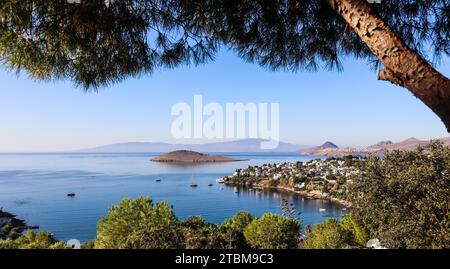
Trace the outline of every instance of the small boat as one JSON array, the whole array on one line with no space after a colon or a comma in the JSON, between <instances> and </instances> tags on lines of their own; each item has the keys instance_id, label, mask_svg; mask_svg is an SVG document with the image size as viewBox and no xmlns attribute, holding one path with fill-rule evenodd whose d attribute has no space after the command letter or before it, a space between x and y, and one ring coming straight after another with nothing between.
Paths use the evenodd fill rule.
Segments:
<instances>
[{"instance_id":1,"label":"small boat","mask_svg":"<svg viewBox=\"0 0 450 269\"><path fill-rule=\"evenodd\" d=\"M347 211L347 208L342 208L342 211Z\"/></svg>"},{"instance_id":2,"label":"small boat","mask_svg":"<svg viewBox=\"0 0 450 269\"><path fill-rule=\"evenodd\" d=\"M190 187L198 187L198 184L193 181L192 181L190 185ZM194 180L194 176L193 174L191 179Z\"/></svg>"},{"instance_id":3,"label":"small boat","mask_svg":"<svg viewBox=\"0 0 450 269\"><path fill-rule=\"evenodd\" d=\"M216 182L220 184L223 184L225 182L223 178L219 178L215 180L217 181Z\"/></svg>"},{"instance_id":4,"label":"small boat","mask_svg":"<svg viewBox=\"0 0 450 269\"><path fill-rule=\"evenodd\" d=\"M67 196L70 197L75 197L75 193L68 193Z\"/></svg>"},{"instance_id":5,"label":"small boat","mask_svg":"<svg viewBox=\"0 0 450 269\"><path fill-rule=\"evenodd\" d=\"M321 208L319 208L319 212L325 212L326 210L327 209Z\"/></svg>"},{"instance_id":6,"label":"small boat","mask_svg":"<svg viewBox=\"0 0 450 269\"><path fill-rule=\"evenodd\" d=\"M159 182L161 182L161 180L162 179L158 178L154 181Z\"/></svg>"},{"instance_id":7,"label":"small boat","mask_svg":"<svg viewBox=\"0 0 450 269\"><path fill-rule=\"evenodd\" d=\"M208 184L209 187L212 187L214 185L212 184Z\"/></svg>"},{"instance_id":8,"label":"small boat","mask_svg":"<svg viewBox=\"0 0 450 269\"><path fill-rule=\"evenodd\" d=\"M39 229L39 226L37 225L31 225L26 227L28 228L26 229L35 230Z\"/></svg>"}]
</instances>

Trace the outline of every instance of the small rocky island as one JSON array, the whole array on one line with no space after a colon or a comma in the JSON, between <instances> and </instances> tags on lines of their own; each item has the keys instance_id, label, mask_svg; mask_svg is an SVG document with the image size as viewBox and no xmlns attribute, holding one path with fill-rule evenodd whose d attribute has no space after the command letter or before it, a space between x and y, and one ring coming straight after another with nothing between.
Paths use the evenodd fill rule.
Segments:
<instances>
[{"instance_id":1,"label":"small rocky island","mask_svg":"<svg viewBox=\"0 0 450 269\"><path fill-rule=\"evenodd\" d=\"M178 150L174 151L160 155L152 159L151 161L158 162L186 163L199 163L220 162L225 162L244 161L241 159L232 158L218 155L210 155L193 151L187 150Z\"/></svg>"}]
</instances>

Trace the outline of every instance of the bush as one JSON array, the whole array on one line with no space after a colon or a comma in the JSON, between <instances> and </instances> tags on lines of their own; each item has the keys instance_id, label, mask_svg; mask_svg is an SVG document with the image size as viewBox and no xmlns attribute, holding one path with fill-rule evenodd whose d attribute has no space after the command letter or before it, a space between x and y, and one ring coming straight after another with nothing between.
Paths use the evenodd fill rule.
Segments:
<instances>
[{"instance_id":1,"label":"bush","mask_svg":"<svg viewBox=\"0 0 450 269\"><path fill-rule=\"evenodd\" d=\"M183 236L183 242L184 248L189 249L220 249L224 247L225 243L223 238L222 238L220 229L216 225L208 223L201 217L197 216L192 217L188 217L185 221L181 222L181 228Z\"/></svg>"},{"instance_id":2,"label":"bush","mask_svg":"<svg viewBox=\"0 0 450 269\"><path fill-rule=\"evenodd\" d=\"M180 223L183 235L184 247L188 249L226 249L249 248L249 245L246 243L244 235L244 230L251 222L255 218L246 212L240 212L226 221L220 226L206 222L202 217L197 216L188 218Z\"/></svg>"},{"instance_id":3,"label":"bush","mask_svg":"<svg viewBox=\"0 0 450 269\"><path fill-rule=\"evenodd\" d=\"M19 247L17 243L13 240L12 239L8 239L4 240L0 239L0 250L3 249L18 249Z\"/></svg>"},{"instance_id":4,"label":"bush","mask_svg":"<svg viewBox=\"0 0 450 269\"><path fill-rule=\"evenodd\" d=\"M245 229L254 219L254 217L249 213L244 211L240 211L235 215L231 218L224 221L225 222L221 225L225 228L230 229L243 233Z\"/></svg>"},{"instance_id":5,"label":"bush","mask_svg":"<svg viewBox=\"0 0 450 269\"><path fill-rule=\"evenodd\" d=\"M17 248L24 249L66 249L68 248L67 244L63 242L57 241L51 233L44 231L40 232L36 234L32 230L28 230L25 235L19 237L18 239L14 240L14 243Z\"/></svg>"},{"instance_id":6,"label":"bush","mask_svg":"<svg viewBox=\"0 0 450 269\"><path fill-rule=\"evenodd\" d=\"M111 208L107 215L99 221L96 238L93 243L94 248L161 248L212 249L228 249L256 247L261 248L297 248L299 237L299 221L272 214L266 214L260 219L256 219L247 212L240 212L226 221L220 226L206 222L202 217L190 217L183 221L178 221L169 206L164 202L153 205L151 199L142 197L135 200L126 199Z\"/></svg>"},{"instance_id":7,"label":"bush","mask_svg":"<svg viewBox=\"0 0 450 269\"><path fill-rule=\"evenodd\" d=\"M319 224L315 224L312 232L309 236L304 243L304 248L311 249L333 249L344 248L349 247L349 242L351 242L351 233L343 228L339 222L335 219L329 219Z\"/></svg>"},{"instance_id":8,"label":"bush","mask_svg":"<svg viewBox=\"0 0 450 269\"><path fill-rule=\"evenodd\" d=\"M109 249L113 248L124 249L151 249L156 248L161 249L182 248L181 239L181 232L179 228L178 221L172 210L166 202L163 202L153 205L151 198L140 197L135 200L125 199L110 209L106 217L102 218L98 223L97 234L94 244L94 248L104 248Z\"/></svg>"},{"instance_id":9,"label":"bush","mask_svg":"<svg viewBox=\"0 0 450 269\"><path fill-rule=\"evenodd\" d=\"M300 226L298 220L284 217L274 214L265 214L259 219L255 219L245 228L244 233L245 238L248 244L253 247L263 249L278 249L297 248L299 242Z\"/></svg>"},{"instance_id":10,"label":"bush","mask_svg":"<svg viewBox=\"0 0 450 269\"><path fill-rule=\"evenodd\" d=\"M439 142L432 142L423 149L419 149L411 152L399 151L388 152L383 158L373 157L367 160L362 168L362 173L355 181L351 188L353 206L352 213L356 220L366 228L371 238L378 238L383 246L390 248L450 248L450 216L449 212L450 196L450 148L444 146Z\"/></svg>"},{"instance_id":11,"label":"bush","mask_svg":"<svg viewBox=\"0 0 450 269\"><path fill-rule=\"evenodd\" d=\"M358 224L352 215L347 215L342 219L341 224L344 230L348 231L351 237L351 242L349 242L350 245L355 246L359 245L360 246L366 246L367 242L368 242L369 238L366 231L363 227Z\"/></svg>"},{"instance_id":12,"label":"bush","mask_svg":"<svg viewBox=\"0 0 450 269\"><path fill-rule=\"evenodd\" d=\"M241 249L250 248L245 239L244 231L247 227L254 219L252 215L244 211L240 211L236 215L229 219L225 220L221 227L222 235L225 244L225 248L230 249L237 249L235 248Z\"/></svg>"}]
</instances>

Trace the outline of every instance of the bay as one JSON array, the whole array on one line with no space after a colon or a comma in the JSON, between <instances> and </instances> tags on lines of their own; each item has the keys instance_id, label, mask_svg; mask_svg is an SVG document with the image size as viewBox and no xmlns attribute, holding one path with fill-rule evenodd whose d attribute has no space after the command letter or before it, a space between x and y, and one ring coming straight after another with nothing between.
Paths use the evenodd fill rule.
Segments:
<instances>
[{"instance_id":1,"label":"bay","mask_svg":"<svg viewBox=\"0 0 450 269\"><path fill-rule=\"evenodd\" d=\"M235 158L247 159L241 162L215 163L185 165L149 162L157 153L5 153L0 155L0 208L15 214L26 221L29 225L38 225L40 229L50 231L60 240L78 239L83 242L94 239L98 220L105 215L110 207L124 198L135 198L139 196L150 196L154 202L167 201L173 208L178 217L182 219L192 215L202 215L208 222L219 223L240 211L245 210L258 217L267 212L281 213L281 201L286 198L298 212L303 225L311 225L329 218L339 218L343 215L342 206L322 200L308 200L293 194L275 191L258 192L247 189L238 189L217 184L215 179L231 174L238 168L271 163L306 161L313 157L291 153L215 153ZM75 197L67 197L67 193L76 193ZM194 181L199 187L189 187ZM320 213L320 207L327 210Z\"/></svg>"}]
</instances>

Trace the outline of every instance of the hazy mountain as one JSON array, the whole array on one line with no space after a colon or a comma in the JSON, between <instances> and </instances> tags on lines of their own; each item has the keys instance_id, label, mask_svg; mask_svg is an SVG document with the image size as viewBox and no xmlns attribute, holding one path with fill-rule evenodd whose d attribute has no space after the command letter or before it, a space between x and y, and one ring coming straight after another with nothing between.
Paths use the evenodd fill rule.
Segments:
<instances>
[{"instance_id":1,"label":"hazy mountain","mask_svg":"<svg viewBox=\"0 0 450 269\"><path fill-rule=\"evenodd\" d=\"M338 146L333 143L329 141L326 142L320 146L315 148L316 150L325 149L334 148L338 148Z\"/></svg>"},{"instance_id":2,"label":"hazy mountain","mask_svg":"<svg viewBox=\"0 0 450 269\"><path fill-rule=\"evenodd\" d=\"M387 146L390 145L395 144L391 141L390 140L386 141L382 141L368 147L366 148L369 149L379 149Z\"/></svg>"},{"instance_id":3,"label":"hazy mountain","mask_svg":"<svg viewBox=\"0 0 450 269\"><path fill-rule=\"evenodd\" d=\"M260 144L265 140L261 139L246 139L242 140L225 142L218 142L203 144L176 144L152 142L136 142L120 143L101 146L89 149L79 150L82 152L100 152L98 153L113 152L166 152L178 150L189 150L201 152L293 152L306 147L306 146L280 142L277 148L272 150L260 150Z\"/></svg>"},{"instance_id":4,"label":"hazy mountain","mask_svg":"<svg viewBox=\"0 0 450 269\"><path fill-rule=\"evenodd\" d=\"M333 152L339 149L339 147L335 144L329 141L326 142L320 146L299 150L297 151L301 154L310 155L328 155L325 153L329 151L333 151Z\"/></svg>"},{"instance_id":5,"label":"hazy mountain","mask_svg":"<svg viewBox=\"0 0 450 269\"><path fill-rule=\"evenodd\" d=\"M429 141L422 141L416 138L410 138L400 142L387 144L383 145L377 145L379 144L368 147L369 149L380 150L415 150L417 147L426 145Z\"/></svg>"},{"instance_id":6,"label":"hazy mountain","mask_svg":"<svg viewBox=\"0 0 450 269\"><path fill-rule=\"evenodd\" d=\"M340 147L329 141L326 142L320 146L312 147L281 142L277 148L273 150L260 150L260 143L265 140L259 139L248 139L225 142L218 142L203 144L175 144L155 142L135 142L121 143L106 145L84 150L80 150L80 152L97 152L101 153L124 152L168 152L178 150L189 150L201 152L297 152L301 154L312 155L338 156L341 155L366 155L370 152L389 150L413 150L420 146L426 145L429 141L427 140L421 140L414 138L410 138L397 143L390 141L382 141L374 145L364 148ZM450 137L438 139L446 145L450 146Z\"/></svg>"},{"instance_id":7,"label":"hazy mountain","mask_svg":"<svg viewBox=\"0 0 450 269\"><path fill-rule=\"evenodd\" d=\"M450 147L450 137L445 137L447 138L442 138L439 140L445 144L445 145L449 145Z\"/></svg>"},{"instance_id":8,"label":"hazy mountain","mask_svg":"<svg viewBox=\"0 0 450 269\"><path fill-rule=\"evenodd\" d=\"M395 143L391 141L382 141L378 143L365 148L339 147L329 141L320 146L313 148L301 150L297 151L301 154L309 155L326 156L343 156L347 155L362 156L367 156L371 153L382 155L385 151L390 150L394 150L411 151L416 149L420 146L425 146L431 141L427 140L420 140L416 138L410 138L403 141ZM443 143L448 146L450 146L450 137L438 139Z\"/></svg>"},{"instance_id":9,"label":"hazy mountain","mask_svg":"<svg viewBox=\"0 0 450 269\"><path fill-rule=\"evenodd\" d=\"M426 145L431 141L427 140L420 140L416 138L410 138L400 142L385 144L383 145L379 143L375 145L368 147L368 149L383 150L400 150L409 151L417 149L420 146L424 146ZM445 144L445 145L450 146L450 137L446 138L444 138L438 139Z\"/></svg>"},{"instance_id":10,"label":"hazy mountain","mask_svg":"<svg viewBox=\"0 0 450 269\"><path fill-rule=\"evenodd\" d=\"M86 152L163 152L170 151L174 148L172 144L164 143L142 142L128 142L126 143L119 143L101 146L93 148L81 150L79 151Z\"/></svg>"}]
</instances>

